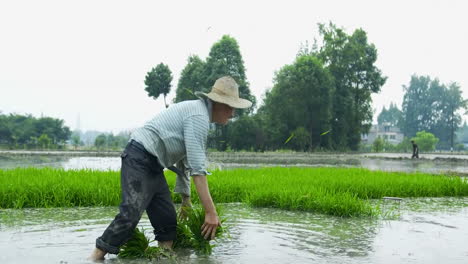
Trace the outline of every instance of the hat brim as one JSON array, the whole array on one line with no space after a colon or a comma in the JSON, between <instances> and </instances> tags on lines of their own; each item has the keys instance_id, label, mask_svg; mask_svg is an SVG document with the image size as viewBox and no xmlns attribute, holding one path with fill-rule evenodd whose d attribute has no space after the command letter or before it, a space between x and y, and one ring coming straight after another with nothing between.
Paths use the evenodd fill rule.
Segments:
<instances>
[{"instance_id":1,"label":"hat brim","mask_svg":"<svg viewBox=\"0 0 468 264\"><path fill-rule=\"evenodd\" d=\"M219 95L215 93L211 93L195 92L195 95L200 98L208 98L212 100L213 101L229 105L230 106L237 109L243 109L248 108L252 106L252 102L248 100L240 98L234 98L224 97Z\"/></svg>"}]
</instances>

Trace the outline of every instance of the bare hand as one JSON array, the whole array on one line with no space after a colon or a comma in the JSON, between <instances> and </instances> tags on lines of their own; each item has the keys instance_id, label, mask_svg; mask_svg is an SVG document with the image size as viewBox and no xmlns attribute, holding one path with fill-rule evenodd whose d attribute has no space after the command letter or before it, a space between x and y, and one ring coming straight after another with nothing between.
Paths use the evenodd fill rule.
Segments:
<instances>
[{"instance_id":1,"label":"bare hand","mask_svg":"<svg viewBox=\"0 0 468 264\"><path fill-rule=\"evenodd\" d=\"M221 226L221 222L220 222L217 214L215 213L206 213L205 216L205 221L201 228L202 230L201 234L205 239L210 240L214 239L216 234L217 226Z\"/></svg>"}]
</instances>

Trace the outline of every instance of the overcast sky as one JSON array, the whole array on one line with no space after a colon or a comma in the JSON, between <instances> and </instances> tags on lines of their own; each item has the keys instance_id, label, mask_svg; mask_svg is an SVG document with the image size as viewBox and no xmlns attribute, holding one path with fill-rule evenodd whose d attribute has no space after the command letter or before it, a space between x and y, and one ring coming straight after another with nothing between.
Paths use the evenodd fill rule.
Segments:
<instances>
[{"instance_id":1,"label":"overcast sky","mask_svg":"<svg viewBox=\"0 0 468 264\"><path fill-rule=\"evenodd\" d=\"M351 34L357 27L367 31L369 41L375 44L378 51L377 65L388 78L380 93L372 97L376 116L384 105L388 106L393 101L401 108L403 93L402 85L407 85L412 74L425 75L439 78L443 83L456 82L461 85L464 97L468 99L468 7L465 0L380 1L376 0L356 1L311 1L231 1L109 1L89 1L43 0L39 1L1 0L0 5L0 112L30 113L37 117L41 115L64 119L69 128L76 129L79 118L81 130L119 131L138 127L163 109L162 97L155 101L149 98L144 90L144 77L151 68L162 62L169 66L174 76L169 101L174 97L178 79L189 55L195 54L205 59L212 45L227 33L238 41L244 61L251 90L260 103L265 90L272 87L274 72L293 62L301 44L319 38L317 24L331 21Z\"/></svg>"}]
</instances>

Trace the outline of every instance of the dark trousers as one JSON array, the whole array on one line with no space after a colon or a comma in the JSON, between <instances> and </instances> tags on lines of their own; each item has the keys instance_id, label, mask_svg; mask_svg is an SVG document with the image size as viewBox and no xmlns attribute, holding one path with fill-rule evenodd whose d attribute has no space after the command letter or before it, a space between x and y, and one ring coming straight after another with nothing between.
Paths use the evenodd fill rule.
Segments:
<instances>
[{"instance_id":1,"label":"dark trousers","mask_svg":"<svg viewBox=\"0 0 468 264\"><path fill-rule=\"evenodd\" d=\"M122 159L121 178L122 201L119 207L120 211L104 232L103 235L96 240L96 247L108 253L117 254L120 247L130 238L142 215L145 210L154 229L155 239L159 241L164 241L175 240L176 236L176 225L177 227L176 212L171 197L170 191L163 173L163 168L159 163L157 158L146 151L142 145L132 140L121 154Z\"/></svg>"}]
</instances>

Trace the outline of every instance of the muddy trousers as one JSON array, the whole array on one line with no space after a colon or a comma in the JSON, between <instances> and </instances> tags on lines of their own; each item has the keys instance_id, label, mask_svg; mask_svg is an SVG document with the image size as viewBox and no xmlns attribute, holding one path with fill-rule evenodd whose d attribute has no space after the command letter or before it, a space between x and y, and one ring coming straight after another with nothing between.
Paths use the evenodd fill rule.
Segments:
<instances>
[{"instance_id":1,"label":"muddy trousers","mask_svg":"<svg viewBox=\"0 0 468 264\"><path fill-rule=\"evenodd\" d=\"M159 163L157 158L146 151L142 145L132 140L126 147L121 155L122 161L121 178L122 201L119 207L119 212L114 219L101 236L96 241L96 247L106 252L114 254L118 254L120 246L130 239L145 209L149 219L154 229L155 239L159 241L166 241L175 240L176 236L176 225L177 227L176 212L171 197L170 191L163 173L163 168Z\"/></svg>"}]
</instances>

